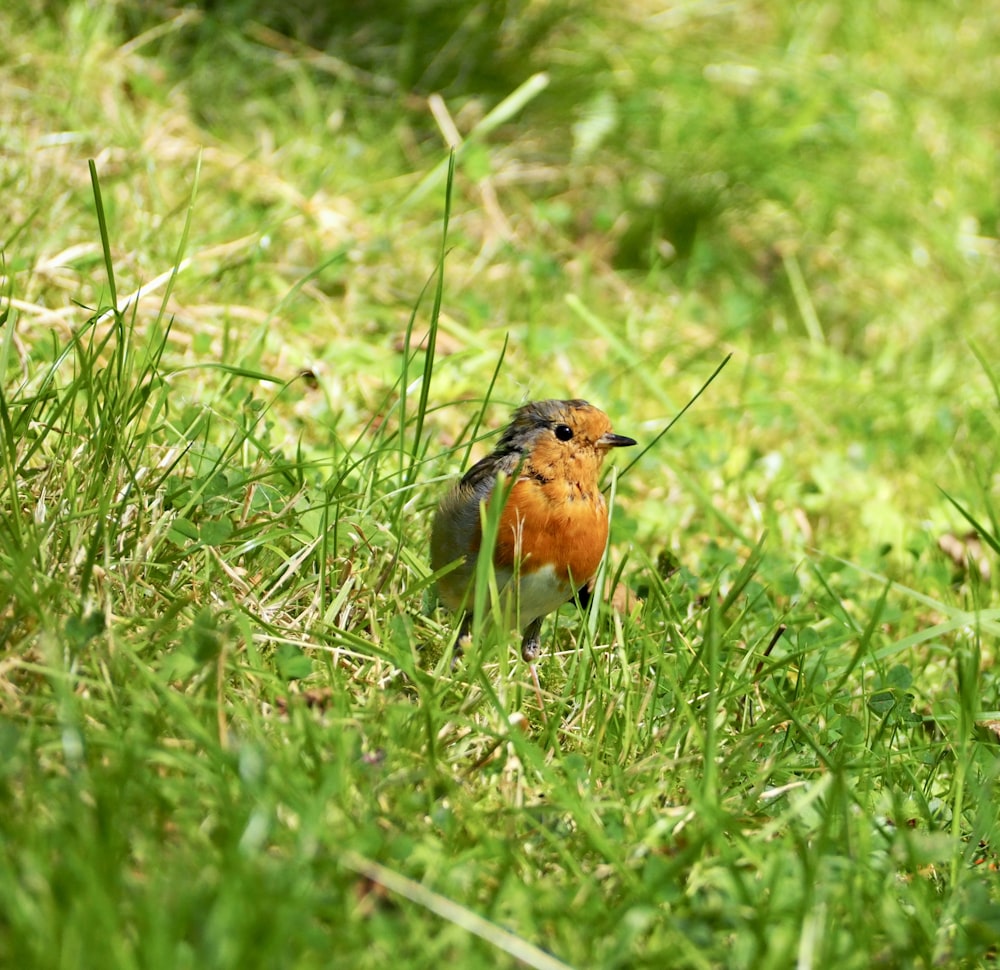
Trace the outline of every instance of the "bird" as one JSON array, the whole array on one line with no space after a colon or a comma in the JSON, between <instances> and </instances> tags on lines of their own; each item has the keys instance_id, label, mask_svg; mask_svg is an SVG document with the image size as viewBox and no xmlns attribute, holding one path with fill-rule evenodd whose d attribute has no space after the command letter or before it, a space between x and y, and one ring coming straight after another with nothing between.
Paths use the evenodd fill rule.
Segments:
<instances>
[{"instance_id":1,"label":"bird","mask_svg":"<svg viewBox=\"0 0 1000 970\"><path fill-rule=\"evenodd\" d=\"M599 481L601 466L610 450L638 444L634 439L613 432L609 416L583 399L532 401L516 409L493 451L474 465L441 500L432 523L430 548L432 569L436 572L455 562L459 564L438 578L438 597L451 611L464 611L461 639L468 634L470 603L482 538L481 506L496 495L499 475L505 476L505 500L500 516L493 556L497 586L509 601L522 633L521 656L532 668L541 651L540 630L545 616L575 598L588 599L588 587L597 572L608 540L609 512Z\"/></svg>"}]
</instances>

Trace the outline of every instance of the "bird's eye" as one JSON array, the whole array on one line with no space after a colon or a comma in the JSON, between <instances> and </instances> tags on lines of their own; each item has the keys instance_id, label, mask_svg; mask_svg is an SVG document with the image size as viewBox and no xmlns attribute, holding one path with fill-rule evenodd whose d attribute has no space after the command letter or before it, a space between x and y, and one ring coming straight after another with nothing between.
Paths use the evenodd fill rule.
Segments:
<instances>
[{"instance_id":1,"label":"bird's eye","mask_svg":"<svg viewBox=\"0 0 1000 970\"><path fill-rule=\"evenodd\" d=\"M563 424L559 424L554 427L554 433L558 440L563 441L568 441L573 437L574 433L572 429L567 425Z\"/></svg>"}]
</instances>

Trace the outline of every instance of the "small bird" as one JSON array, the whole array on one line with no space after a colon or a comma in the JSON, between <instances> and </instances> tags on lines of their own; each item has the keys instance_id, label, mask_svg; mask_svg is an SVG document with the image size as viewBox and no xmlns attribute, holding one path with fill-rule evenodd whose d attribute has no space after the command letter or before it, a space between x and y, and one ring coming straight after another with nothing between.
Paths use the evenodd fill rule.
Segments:
<instances>
[{"instance_id":1,"label":"small bird","mask_svg":"<svg viewBox=\"0 0 1000 970\"><path fill-rule=\"evenodd\" d=\"M516 479L510 487L500 517L493 558L498 589L514 597L512 607L523 634L521 653L525 662L532 663L540 654L540 631L543 617L585 590L598 569L608 539L608 509L598 481L603 460L610 449L636 445L634 439L613 433L609 417L584 400L543 400L526 404L515 411L493 452L475 464L441 501L433 521L431 539L431 565L436 571L459 559L461 564L438 580L439 598L452 610L468 609L482 537L480 506L492 498L499 474ZM468 612L462 626L467 632Z\"/></svg>"}]
</instances>

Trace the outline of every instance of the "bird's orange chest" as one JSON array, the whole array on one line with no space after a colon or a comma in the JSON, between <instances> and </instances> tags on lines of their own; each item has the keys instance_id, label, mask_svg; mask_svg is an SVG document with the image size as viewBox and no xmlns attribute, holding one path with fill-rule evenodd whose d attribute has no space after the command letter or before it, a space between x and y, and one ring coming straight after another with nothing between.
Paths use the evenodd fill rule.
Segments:
<instances>
[{"instance_id":1,"label":"bird's orange chest","mask_svg":"<svg viewBox=\"0 0 1000 970\"><path fill-rule=\"evenodd\" d=\"M517 482L512 489L502 512L494 559L498 565L513 567L517 562L523 575L551 565L558 578L570 580L574 586L585 584L598 568L608 538L608 515L605 500L596 483L589 487L567 480L540 481L527 476Z\"/></svg>"}]
</instances>

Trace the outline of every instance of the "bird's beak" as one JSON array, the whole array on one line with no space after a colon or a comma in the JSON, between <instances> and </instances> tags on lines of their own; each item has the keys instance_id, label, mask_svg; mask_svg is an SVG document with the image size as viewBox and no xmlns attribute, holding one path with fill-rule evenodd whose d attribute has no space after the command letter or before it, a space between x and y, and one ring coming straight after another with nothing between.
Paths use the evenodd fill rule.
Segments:
<instances>
[{"instance_id":1,"label":"bird's beak","mask_svg":"<svg viewBox=\"0 0 1000 970\"><path fill-rule=\"evenodd\" d=\"M635 440L629 437L608 432L601 436L597 441L597 446L607 449L621 447L633 446L637 444Z\"/></svg>"}]
</instances>

